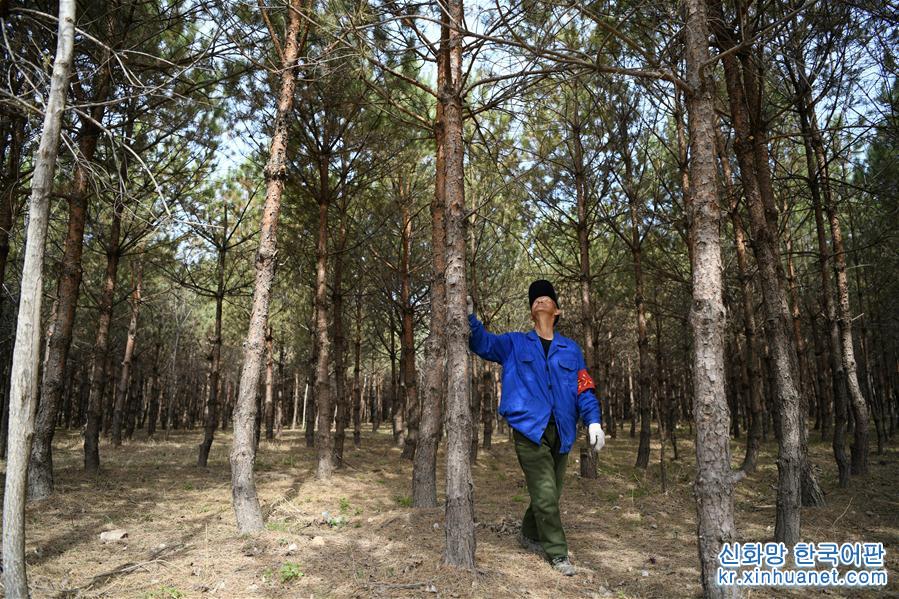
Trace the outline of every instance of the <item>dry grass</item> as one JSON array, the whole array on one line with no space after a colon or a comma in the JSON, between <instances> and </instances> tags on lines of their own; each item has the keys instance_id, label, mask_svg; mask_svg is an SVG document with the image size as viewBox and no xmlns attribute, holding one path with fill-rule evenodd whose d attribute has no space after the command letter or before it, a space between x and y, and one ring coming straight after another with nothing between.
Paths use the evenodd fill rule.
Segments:
<instances>
[{"instance_id":1,"label":"dry grass","mask_svg":"<svg viewBox=\"0 0 899 599\"><path fill-rule=\"evenodd\" d=\"M35 596L175 598L184 597L690 597L699 594L692 485L694 473L691 443L680 440L681 460L668 463L668 493L662 493L658 476L658 447L654 444L652 465L647 473L633 468L636 441L625 436L610 440L600 457L600 479L584 481L577 476L576 450L571 456L562 509L573 560L581 572L571 579L558 576L540 559L521 550L515 540L518 522L529 500L511 442L499 436L490 452L481 451L475 464L478 573L462 573L440 565L444 538L442 509L418 510L409 507L411 468L385 434L365 433L360 451L348 439L347 466L325 484L313 478L313 450L306 448L300 432L286 432L282 441L261 444L257 464L257 484L266 515L266 532L251 538L237 536L230 504L228 435L218 434L207 470L194 467L200 431L173 431L168 441L134 441L117 450L102 446L103 471L99 477L86 477L81 470L81 438L75 433L59 432L55 446L58 492L49 500L28 507L26 524L29 573ZM892 447L885 456L872 456L871 476L846 490L837 489L828 445L815 443L811 449L829 499L827 507L803 511L804 539L811 541L883 541L886 546L891 582L887 591L847 594L834 588L827 596L882 596L887 592L897 595L897 566L899 454ZM735 496L740 540L770 540L773 534L776 472L772 443L764 447L762 470L740 485ZM98 533L111 527L128 530L127 543L102 544ZM804 596L810 593L771 590L746 593L750 597ZM735 460L743 450L734 444Z\"/></svg>"}]
</instances>

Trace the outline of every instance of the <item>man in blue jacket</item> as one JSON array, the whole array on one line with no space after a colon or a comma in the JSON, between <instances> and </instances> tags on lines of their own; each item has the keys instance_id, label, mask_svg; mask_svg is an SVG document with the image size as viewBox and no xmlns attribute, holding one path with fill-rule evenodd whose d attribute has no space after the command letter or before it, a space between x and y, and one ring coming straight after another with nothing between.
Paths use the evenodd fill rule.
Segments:
<instances>
[{"instance_id":1,"label":"man in blue jacket","mask_svg":"<svg viewBox=\"0 0 899 599\"><path fill-rule=\"evenodd\" d=\"M531 502L523 517L520 541L525 548L546 555L556 570L569 577L576 572L568 557L568 548L560 516L559 502L568 455L576 438L576 423L578 415L588 428L590 446L597 452L603 447L605 440L600 421L601 414L595 394L595 385L587 371L581 348L572 340L553 332L560 313L556 292L548 280L536 280L529 287L529 303L534 329L527 333L513 332L497 335L489 333L473 313L469 303L470 349L481 357L502 364L502 395L499 412L512 428L516 452L524 474Z\"/></svg>"}]
</instances>

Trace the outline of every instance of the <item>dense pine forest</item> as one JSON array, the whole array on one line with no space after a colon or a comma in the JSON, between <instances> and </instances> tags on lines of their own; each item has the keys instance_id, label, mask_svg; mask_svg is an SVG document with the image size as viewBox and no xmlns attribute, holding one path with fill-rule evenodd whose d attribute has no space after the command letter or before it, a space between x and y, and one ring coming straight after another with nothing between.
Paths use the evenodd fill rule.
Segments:
<instances>
[{"instance_id":1,"label":"dense pine forest","mask_svg":"<svg viewBox=\"0 0 899 599\"><path fill-rule=\"evenodd\" d=\"M4 468L2 582L6 597L728 597L881 596L897 593L899 385L899 9L889 2L720 0L560 2L225 0L0 1L0 465ZM563 577L519 545L530 489L503 402L510 366L479 359L469 349L473 321L495 334L533 330L529 283L552 280L561 312L555 330L577 344L595 388L606 446L596 452L584 420L568 459L560 508L576 575ZM883 581L865 586L722 585L719 570L735 544L782 543L792 560L800 544L878 544Z\"/></svg>"}]
</instances>

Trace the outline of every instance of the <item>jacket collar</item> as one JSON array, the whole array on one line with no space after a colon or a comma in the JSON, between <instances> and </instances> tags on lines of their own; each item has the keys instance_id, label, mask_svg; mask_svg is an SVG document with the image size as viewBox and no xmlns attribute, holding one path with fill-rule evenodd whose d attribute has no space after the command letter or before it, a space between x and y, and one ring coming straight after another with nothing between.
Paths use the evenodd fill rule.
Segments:
<instances>
[{"instance_id":1,"label":"jacket collar","mask_svg":"<svg viewBox=\"0 0 899 599\"><path fill-rule=\"evenodd\" d=\"M555 332L552 342L552 346L567 347L567 338ZM527 338L536 343L540 344L540 339L534 328L526 334Z\"/></svg>"}]
</instances>

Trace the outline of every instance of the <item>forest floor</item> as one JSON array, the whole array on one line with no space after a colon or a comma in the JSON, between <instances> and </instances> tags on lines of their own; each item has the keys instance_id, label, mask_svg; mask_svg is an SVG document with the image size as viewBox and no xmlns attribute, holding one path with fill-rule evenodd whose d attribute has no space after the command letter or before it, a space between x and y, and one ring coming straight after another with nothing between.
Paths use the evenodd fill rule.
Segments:
<instances>
[{"instance_id":1,"label":"forest floor","mask_svg":"<svg viewBox=\"0 0 899 599\"><path fill-rule=\"evenodd\" d=\"M402 460L387 431L363 433L361 449L353 449L350 434L346 451L347 465L326 484L314 479L314 450L306 448L301 432L285 431L279 442L261 442L257 463L257 484L266 519L266 531L254 537L238 537L230 504L229 434L217 434L207 470L194 467L201 431L159 431L156 441L135 440L116 450L105 444L101 448L102 474L94 478L82 474L81 438L77 432L59 431L54 446L58 491L49 500L28 506L26 523L28 571L35 597L130 597L161 599L204 597L694 597L700 592L693 497L694 455L688 429L682 429L679 438L680 460L667 463L668 493L661 492L657 442L654 438L651 468L644 472L633 467L637 441L625 434L609 441L600 455L598 480L578 477L577 447L570 457L562 508L572 559L580 572L570 579L557 574L538 557L519 548L515 535L529 499L511 442L497 434L490 452L481 450L474 465L478 572L472 576L440 565L444 540L443 509L411 509L411 462ZM764 589L745 592L745 597L858 596L899 596L899 492L899 451L891 446L883 456L871 455L871 476L838 490L829 444L814 442L811 449L827 498L826 507L802 511L804 541L879 541L885 543L889 587L874 591ZM739 540L772 540L775 515L775 444L765 443L759 472L739 483L735 498ZM99 533L112 529L128 530L123 542L102 543ZM439 457L438 489L443 486L443 453ZM742 445L733 443L734 463L742 458Z\"/></svg>"}]
</instances>

